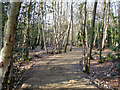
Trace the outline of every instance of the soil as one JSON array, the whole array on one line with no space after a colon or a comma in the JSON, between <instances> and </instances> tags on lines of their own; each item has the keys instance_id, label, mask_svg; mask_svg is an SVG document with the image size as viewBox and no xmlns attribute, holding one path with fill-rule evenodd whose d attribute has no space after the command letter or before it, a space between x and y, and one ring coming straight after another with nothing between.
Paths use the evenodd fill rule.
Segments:
<instances>
[{"instance_id":1,"label":"soil","mask_svg":"<svg viewBox=\"0 0 120 90\"><path fill-rule=\"evenodd\" d=\"M117 90L119 89L120 90L120 73L118 68L117 67L118 63L120 63L120 61L118 60L114 60L104 61L104 62L100 64L98 63L99 59L98 57L100 56L98 54L94 55L96 54L91 55L94 57L94 60L91 60L91 65L90 72L91 72L89 76L93 78L94 78L94 82L99 85L99 87L111 88ZM110 54L113 55L116 53L114 52L113 52L109 49L105 49L104 51L103 49L102 56L102 57L107 58L108 56L106 55ZM99 53L99 50L98 52L95 48L95 50L93 50L93 54L95 52ZM113 74L115 75L112 75Z\"/></svg>"},{"instance_id":2,"label":"soil","mask_svg":"<svg viewBox=\"0 0 120 90\"><path fill-rule=\"evenodd\" d=\"M106 89L114 88L118 89L119 88L119 84L118 81L119 75L117 75L113 77L107 77L106 75L110 74L111 73L110 71L111 67L113 72L116 69L115 64L118 62L106 62L102 64L98 64L98 56L93 54L94 60L91 60L91 64L90 73L89 75L82 72L82 64L79 62L82 62L82 48L77 47L73 47L73 49L70 53L69 51L66 53L50 55L52 54L46 54L45 51L40 49L40 47L37 47L36 49L30 52L30 56L31 60L27 64L25 63L22 65L21 70L25 69L25 73L16 88L16 90L20 90L24 89L29 90L34 90L51 89L51 90L56 89L63 90L63 89L67 90L80 89L93 89L108 88ZM105 50L103 53L103 55L107 54ZM52 48L48 48L49 51L53 49ZM97 50L93 50L93 53L96 51ZM113 83L112 80L115 80ZM112 81L112 86L111 84ZM111 52L110 50L109 52ZM106 73L108 74L105 74ZM107 83L104 83L105 82Z\"/></svg>"}]
</instances>

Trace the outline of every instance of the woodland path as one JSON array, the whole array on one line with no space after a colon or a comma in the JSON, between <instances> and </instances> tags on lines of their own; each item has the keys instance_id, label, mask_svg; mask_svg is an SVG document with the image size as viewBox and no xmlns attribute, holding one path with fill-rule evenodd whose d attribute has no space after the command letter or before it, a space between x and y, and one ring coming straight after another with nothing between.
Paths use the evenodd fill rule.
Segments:
<instances>
[{"instance_id":1,"label":"woodland path","mask_svg":"<svg viewBox=\"0 0 120 90\"><path fill-rule=\"evenodd\" d=\"M29 70L27 70L27 72L23 79L21 83L20 88L23 88L29 90L33 89L36 90L35 88L37 88L39 90L38 88L40 88L45 89L43 88L54 90L50 88L55 88L87 88L97 88L96 86L92 84L87 76L87 74L85 74L82 72L82 68L79 65L79 61L82 60L82 48L74 47L73 46L73 50L70 52L60 54L50 55L45 55L41 58L39 49L34 50L34 52L37 52L37 58L34 58L35 62ZM62 90L64 89L59 89Z\"/></svg>"}]
</instances>

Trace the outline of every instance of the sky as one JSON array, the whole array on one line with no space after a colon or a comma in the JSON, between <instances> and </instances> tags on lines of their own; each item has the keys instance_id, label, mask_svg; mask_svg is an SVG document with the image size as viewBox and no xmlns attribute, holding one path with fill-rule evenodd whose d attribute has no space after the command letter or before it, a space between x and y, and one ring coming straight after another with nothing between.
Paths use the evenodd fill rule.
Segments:
<instances>
[{"instance_id":1,"label":"sky","mask_svg":"<svg viewBox=\"0 0 120 90\"><path fill-rule=\"evenodd\" d=\"M39 1L46 1L48 5L49 4L50 5L51 4L51 1L63 1L63 4L66 3L68 1L68 2L71 2L71 0L32 0L32 1L36 1L39 2ZM92 11L93 10L93 5L95 4L93 3L95 0L87 0L87 5L90 9ZM24 1L25 2L31 1L31 0L0 0L0 1L4 1L5 2L5 1L13 1L14 2L14 1L17 2L17 1ZM113 4L113 8L112 9L113 9L113 12L115 12L115 16L117 12L116 12L117 7L116 7L116 3L115 4ZM48 17L47 20L52 21L52 14L47 14L47 17ZM84 2L85 0L73 0L73 2L75 2L75 3ZM120 1L120 0L110 0L112 4L113 2L117 2ZM102 3L104 0L98 0L98 2L100 2L98 3L99 6L99 3ZM101 7L98 6L97 9L99 9L99 10L102 9ZM74 7L74 11L76 11L75 6L73 6ZM108 0L105 1L108 2ZM2 12L0 11L0 12ZM74 4L75 5L75 4ZM115 8L116 8L116 9ZM68 12L69 13L69 12ZM51 19L51 20L50 20ZM51 22L50 23L51 23Z\"/></svg>"}]
</instances>

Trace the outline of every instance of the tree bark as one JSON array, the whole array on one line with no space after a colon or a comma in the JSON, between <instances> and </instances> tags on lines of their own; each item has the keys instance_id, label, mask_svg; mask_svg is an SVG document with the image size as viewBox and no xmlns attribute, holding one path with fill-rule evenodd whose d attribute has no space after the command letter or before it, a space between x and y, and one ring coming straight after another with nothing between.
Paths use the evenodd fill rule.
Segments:
<instances>
[{"instance_id":1,"label":"tree bark","mask_svg":"<svg viewBox=\"0 0 120 90\"><path fill-rule=\"evenodd\" d=\"M34 28L35 28L35 25L34 25L35 23L34 22L35 22L34 16L35 17L35 5L33 6L33 15L32 16L33 16L33 20L32 20L33 22L32 22L32 31L31 31L32 37L31 37L32 38L32 41L31 41L31 48L34 49L36 45L35 38L37 37L34 34L36 33L34 32L35 29ZM35 4L35 3L34 3Z\"/></svg>"},{"instance_id":2,"label":"tree bark","mask_svg":"<svg viewBox=\"0 0 120 90\"><path fill-rule=\"evenodd\" d=\"M87 0L85 0L84 10L85 14L84 16L84 20L83 33L83 41L82 39L83 43L82 47L83 45L83 72L86 72L87 68L86 67L86 63L85 50L85 33L86 21L86 8Z\"/></svg>"},{"instance_id":3,"label":"tree bark","mask_svg":"<svg viewBox=\"0 0 120 90\"><path fill-rule=\"evenodd\" d=\"M95 18L97 6L97 0L96 0L94 4L93 15L92 27L91 32L90 42L88 54L88 69L90 68L90 60L92 56L91 56L93 44L93 41L94 37L93 39L94 34L94 30L95 22ZM88 70L88 71L89 71L90 70Z\"/></svg>"},{"instance_id":4,"label":"tree bark","mask_svg":"<svg viewBox=\"0 0 120 90\"><path fill-rule=\"evenodd\" d=\"M97 25L96 23L97 29L95 33L95 36L93 44L93 46L96 46L96 40L98 40L97 44L98 43L99 46L99 19L97 15Z\"/></svg>"},{"instance_id":5,"label":"tree bark","mask_svg":"<svg viewBox=\"0 0 120 90\"><path fill-rule=\"evenodd\" d=\"M39 1L38 8L39 6L38 18L38 33L37 42L36 46L37 44L37 46L40 45L40 39L41 35L40 37L41 32L41 28L40 25L41 27L40 23L41 19L40 16L41 18L40 11L40 3Z\"/></svg>"},{"instance_id":6,"label":"tree bark","mask_svg":"<svg viewBox=\"0 0 120 90\"><path fill-rule=\"evenodd\" d=\"M11 58L13 54L12 55L13 51L14 41L15 29L17 24L17 20L18 16L19 8L20 3L18 2L12 2L11 5L10 11L8 16L7 25L5 29L4 40L4 46L1 51L3 64L4 64L2 71L2 76L4 77L5 74L8 66L10 64Z\"/></svg>"},{"instance_id":7,"label":"tree bark","mask_svg":"<svg viewBox=\"0 0 120 90\"><path fill-rule=\"evenodd\" d=\"M71 12L69 10L70 15L69 20L67 31L67 35L66 39L67 39L65 44L64 51L66 54L68 44L70 31L71 25ZM68 7L68 2L67 5Z\"/></svg>"},{"instance_id":8,"label":"tree bark","mask_svg":"<svg viewBox=\"0 0 120 90\"><path fill-rule=\"evenodd\" d=\"M71 0L71 25L70 38L70 51L72 51L73 39L73 1Z\"/></svg>"},{"instance_id":9,"label":"tree bark","mask_svg":"<svg viewBox=\"0 0 120 90\"><path fill-rule=\"evenodd\" d=\"M100 48L99 46L100 50L100 54L99 57L101 61L102 49L102 41L103 35L104 23L105 11L106 5L106 1L104 0L104 6L102 19L102 24L100 32Z\"/></svg>"},{"instance_id":10,"label":"tree bark","mask_svg":"<svg viewBox=\"0 0 120 90\"><path fill-rule=\"evenodd\" d=\"M107 24L105 28L105 30L103 34L102 44L102 48L104 48L104 46L107 35L109 23L110 10L110 0L109 0L108 5L108 9L107 20Z\"/></svg>"},{"instance_id":11,"label":"tree bark","mask_svg":"<svg viewBox=\"0 0 120 90\"><path fill-rule=\"evenodd\" d=\"M29 55L29 41L30 43L29 39L29 35L30 29L29 28L30 20L30 16L31 6L32 2L30 2L28 9L28 13L26 23L27 24L26 29L26 46L25 55L25 59L27 59Z\"/></svg>"},{"instance_id":12,"label":"tree bark","mask_svg":"<svg viewBox=\"0 0 120 90\"><path fill-rule=\"evenodd\" d=\"M45 3L41 2L40 1L41 5L41 22L42 34L43 41L42 44L43 44L42 47L44 47L45 51L47 51L46 44L45 29L44 28L44 18L43 14L44 16L43 5Z\"/></svg>"},{"instance_id":13,"label":"tree bark","mask_svg":"<svg viewBox=\"0 0 120 90\"><path fill-rule=\"evenodd\" d=\"M56 20L56 0L55 3L53 7L53 20L54 32L54 38L55 50L57 50L57 45L58 41L57 34L57 30L56 25L57 27Z\"/></svg>"}]
</instances>

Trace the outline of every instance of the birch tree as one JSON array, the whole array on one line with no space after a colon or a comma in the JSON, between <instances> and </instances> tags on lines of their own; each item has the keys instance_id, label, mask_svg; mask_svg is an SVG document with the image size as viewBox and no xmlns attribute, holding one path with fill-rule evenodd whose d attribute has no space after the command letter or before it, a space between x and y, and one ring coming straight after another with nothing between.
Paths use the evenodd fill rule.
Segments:
<instances>
[{"instance_id":1,"label":"birch tree","mask_svg":"<svg viewBox=\"0 0 120 90\"><path fill-rule=\"evenodd\" d=\"M4 40L4 46L1 51L3 64L4 64L2 72L2 76L4 77L6 71L8 66L10 63L11 58L13 54L12 55L13 50L14 42L15 29L17 24L18 13L19 11L20 3L16 2L11 2L11 6L10 11L8 16L7 25L5 29Z\"/></svg>"},{"instance_id":2,"label":"birch tree","mask_svg":"<svg viewBox=\"0 0 120 90\"><path fill-rule=\"evenodd\" d=\"M41 7L41 22L42 34L42 41L43 39L42 44L44 44L40 47L44 47L45 51L47 51L46 44L45 29L44 28L44 8L43 10L44 3L42 2L40 2L41 4L40 3Z\"/></svg>"},{"instance_id":3,"label":"birch tree","mask_svg":"<svg viewBox=\"0 0 120 90\"><path fill-rule=\"evenodd\" d=\"M1 51L2 57L3 66L2 69L2 75L3 79L2 86L2 90L7 90L7 89L11 90L10 88L12 87L8 87L8 76L10 75L11 78L12 72L13 57L12 59L13 55L13 50L14 42L15 30L17 25L17 21L19 14L21 3L22 2L12 2L10 3L11 7L9 13L7 22L6 23L6 27L4 29L5 33L4 34L4 46Z\"/></svg>"},{"instance_id":4,"label":"birch tree","mask_svg":"<svg viewBox=\"0 0 120 90\"><path fill-rule=\"evenodd\" d=\"M70 9L69 9L70 17L69 17L68 28L67 28L67 34L66 34L66 38L65 39L66 39L65 46L64 46L64 52L66 53L67 47L68 46L68 41L69 41L70 28L71 28L71 17L72 15L71 15ZM68 4L68 3L67 3ZM68 5L67 6L68 6Z\"/></svg>"},{"instance_id":5,"label":"birch tree","mask_svg":"<svg viewBox=\"0 0 120 90\"><path fill-rule=\"evenodd\" d=\"M83 33L83 41L82 39L83 43L83 58L82 56L83 62L83 72L86 72L87 68L86 63L86 55L85 48L86 50L85 45L86 47L85 42L85 33L86 21L86 8L87 0L85 0L84 9L85 14L84 15L84 20Z\"/></svg>"}]
</instances>

